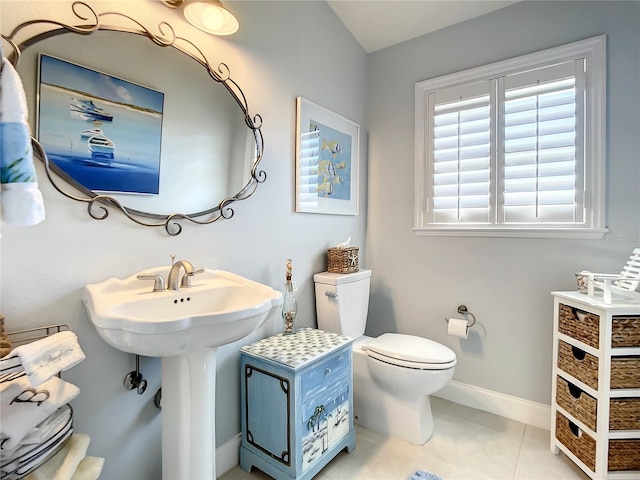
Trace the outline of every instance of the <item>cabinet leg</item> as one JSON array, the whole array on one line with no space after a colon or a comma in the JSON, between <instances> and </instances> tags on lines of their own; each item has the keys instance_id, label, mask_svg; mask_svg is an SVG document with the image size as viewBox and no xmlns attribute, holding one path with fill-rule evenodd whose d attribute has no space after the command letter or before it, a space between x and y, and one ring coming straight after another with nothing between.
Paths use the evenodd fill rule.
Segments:
<instances>
[{"instance_id":1,"label":"cabinet leg","mask_svg":"<svg viewBox=\"0 0 640 480\"><path fill-rule=\"evenodd\" d=\"M352 453L355 450L356 446L356 442L355 431L353 428L352 430L348 435L347 443L345 447L345 448L348 453Z\"/></svg>"},{"instance_id":2,"label":"cabinet leg","mask_svg":"<svg viewBox=\"0 0 640 480\"><path fill-rule=\"evenodd\" d=\"M240 456L240 460L239 464L241 469L247 473L251 473L252 466L253 466L251 462L247 459L246 460L246 456L243 451L241 451Z\"/></svg>"}]
</instances>

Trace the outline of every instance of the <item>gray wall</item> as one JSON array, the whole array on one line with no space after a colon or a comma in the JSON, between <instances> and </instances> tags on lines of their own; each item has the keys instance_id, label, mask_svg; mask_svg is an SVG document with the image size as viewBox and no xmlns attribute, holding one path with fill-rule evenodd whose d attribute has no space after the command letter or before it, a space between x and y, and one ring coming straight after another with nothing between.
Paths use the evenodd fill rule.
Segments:
<instances>
[{"instance_id":1,"label":"gray wall","mask_svg":"<svg viewBox=\"0 0 640 480\"><path fill-rule=\"evenodd\" d=\"M77 334L88 359L62 376L80 387L81 395L73 402L75 431L91 435L90 455L107 457L102 479L160 479L161 413L153 406L153 395L160 386L160 359L142 358L141 368L150 385L142 397L123 388L122 380L135 366L135 357L115 350L97 336L81 304L82 286L113 276L122 277L151 266L167 264L171 253L202 266L229 270L281 290L283 285L286 259L292 257L298 290L300 326L316 326L312 274L326 269L326 249L352 235L354 244L364 247L367 200L367 153L365 135L361 136L360 216L299 214L294 212L295 97L300 95L359 123L366 133L366 54L324 2L224 2L237 14L242 27L235 36L219 38L196 32L177 13L152 0L139 0L126 2L89 2L101 11L118 9L135 15L151 28L161 20L169 21L181 33L198 36L200 44L214 64L224 61L247 96L251 113L264 117L265 154L261 166L269 176L252 198L235 206L235 218L206 226L186 224L180 237L169 237L161 230L137 226L115 213L102 222L90 219L84 206L62 197L48 183L41 168L39 174L47 211L46 222L30 228L2 227L2 309L9 330L66 322ZM219 349L217 392L217 445L223 444L240 433L239 386L239 350L241 342ZM70 1L2 1L1 32L7 34L20 22L28 18L70 19ZM280 322L276 320L246 341L280 331ZM167 65L167 74L177 74Z\"/></svg>"},{"instance_id":2,"label":"gray wall","mask_svg":"<svg viewBox=\"0 0 640 480\"><path fill-rule=\"evenodd\" d=\"M369 209L367 237L367 264L373 271L368 334L395 331L425 336L450 346L459 356L453 380L550 405L552 337L552 290L575 289L574 272L584 269L605 272L619 272L634 247L640 245L640 89L640 2L562 2L522 2L480 17L369 55ZM508 238L418 237L413 234L414 130L414 82L602 34L608 35L607 174L607 225L610 233L603 240L523 239ZM479 321L467 341L448 336L444 317L455 316L458 304L465 304Z\"/></svg>"},{"instance_id":3,"label":"gray wall","mask_svg":"<svg viewBox=\"0 0 640 480\"><path fill-rule=\"evenodd\" d=\"M285 258L292 257L299 293L301 325L315 325L312 274L325 268L325 249L352 234L355 244L364 247L363 264L374 271L368 334L396 331L427 336L454 348L459 358L455 380L546 404L550 402L552 290L574 288L573 272L585 268L609 272L619 271L634 246L640 244L640 134L640 4L636 2L525 2L367 56L323 2L230 2L225 2L241 19L241 31L226 39L202 36L202 44L215 59L225 61L248 97L251 111L263 115L266 149L262 165L269 177L250 200L238 205L234 219L205 227L186 225L182 235L171 239L159 231L137 227L115 214L101 222L88 219L85 208L59 196L41 177L48 219L40 226L21 229L2 227L2 308L10 330L61 322L69 323L79 336L88 359L64 375L83 391L74 404L76 430L91 435L90 454L107 457L103 479L157 479L160 474L160 414L152 405L153 394L160 385L160 361L143 358L142 367L150 386L143 397L122 389L122 378L134 368L134 357L109 348L94 332L79 301L83 285L168 262L170 253L208 267L227 269L275 287L281 287ZM604 33L608 35L608 93L607 222L611 233L602 241L419 237L413 235L413 90L416 81ZM293 213L295 98L299 94L361 124L361 213L357 218ZM239 433L238 384L238 343L221 349L218 367L217 444L222 444ZM71 2L1 1L3 34L31 15L45 19L64 15ZM479 325L467 342L447 337L443 317L452 315L462 302L478 317ZM108 4L144 16L151 26L155 18L167 19L181 29L190 28L173 13L150 0ZM274 332L279 326L274 324L255 334L254 338Z\"/></svg>"}]
</instances>

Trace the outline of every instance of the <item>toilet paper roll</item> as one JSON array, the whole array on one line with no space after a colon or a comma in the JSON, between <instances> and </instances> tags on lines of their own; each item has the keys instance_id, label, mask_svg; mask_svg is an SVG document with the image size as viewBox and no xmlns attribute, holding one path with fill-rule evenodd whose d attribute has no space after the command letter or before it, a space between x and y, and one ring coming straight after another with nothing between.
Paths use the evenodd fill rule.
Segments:
<instances>
[{"instance_id":1,"label":"toilet paper roll","mask_svg":"<svg viewBox=\"0 0 640 480\"><path fill-rule=\"evenodd\" d=\"M463 319L453 318L448 318L448 334L456 337L463 338L468 338L469 329L467 320Z\"/></svg>"}]
</instances>

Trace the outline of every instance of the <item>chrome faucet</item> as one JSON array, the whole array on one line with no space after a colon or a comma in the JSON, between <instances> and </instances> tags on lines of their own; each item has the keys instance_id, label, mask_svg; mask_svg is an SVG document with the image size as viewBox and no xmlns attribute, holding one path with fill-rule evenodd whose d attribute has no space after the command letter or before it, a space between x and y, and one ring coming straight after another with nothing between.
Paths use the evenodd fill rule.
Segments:
<instances>
[{"instance_id":1,"label":"chrome faucet","mask_svg":"<svg viewBox=\"0 0 640 480\"><path fill-rule=\"evenodd\" d=\"M163 277L159 274L155 273L141 273L137 275L137 279L146 280L154 280L154 287L153 292L158 292L165 291L165 285Z\"/></svg>"},{"instance_id":2,"label":"chrome faucet","mask_svg":"<svg viewBox=\"0 0 640 480\"><path fill-rule=\"evenodd\" d=\"M167 288L173 290L178 290L181 288L187 288L191 286L190 281L191 277L196 274L203 273L205 268L194 269L193 265L189 261L181 260L172 264L167 281ZM178 285L178 281L181 269L185 270L180 282L180 287Z\"/></svg>"}]
</instances>

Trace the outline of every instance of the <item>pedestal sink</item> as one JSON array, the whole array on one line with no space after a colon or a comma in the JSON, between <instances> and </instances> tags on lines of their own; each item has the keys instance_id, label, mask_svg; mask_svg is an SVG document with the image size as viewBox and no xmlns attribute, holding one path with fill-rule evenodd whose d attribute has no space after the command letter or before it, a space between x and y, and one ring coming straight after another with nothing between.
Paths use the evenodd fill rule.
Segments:
<instances>
[{"instance_id":1,"label":"pedestal sink","mask_svg":"<svg viewBox=\"0 0 640 480\"><path fill-rule=\"evenodd\" d=\"M282 294L270 287L222 270L207 270L191 277L191 287L174 290L153 291L153 284L138 278L138 273L123 279L112 278L85 287L83 297L90 319L100 336L110 345L125 352L146 356L161 357L163 404L162 448L163 480L215 480L215 395L216 347L242 339L261 326L282 303ZM171 267L155 267L144 272L165 279Z\"/></svg>"}]
</instances>

